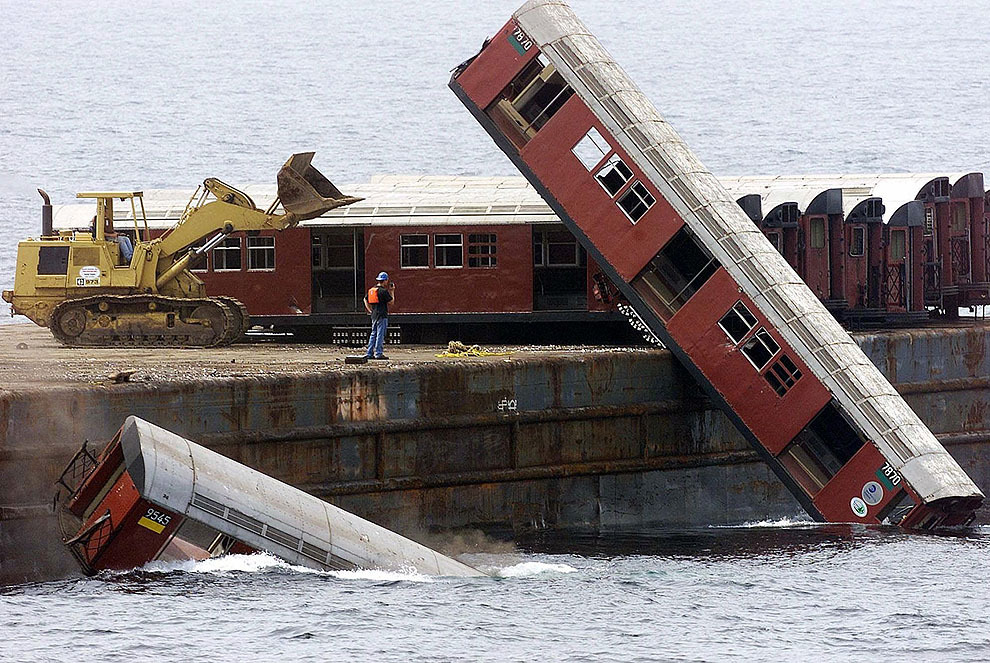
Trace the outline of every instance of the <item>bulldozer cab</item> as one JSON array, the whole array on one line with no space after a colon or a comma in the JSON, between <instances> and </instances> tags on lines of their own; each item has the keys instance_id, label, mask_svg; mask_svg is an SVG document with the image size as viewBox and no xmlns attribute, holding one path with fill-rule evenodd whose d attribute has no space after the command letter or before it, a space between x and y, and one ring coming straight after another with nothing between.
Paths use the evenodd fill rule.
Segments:
<instances>
[{"instance_id":1,"label":"bulldozer cab","mask_svg":"<svg viewBox=\"0 0 990 663\"><path fill-rule=\"evenodd\" d=\"M116 232L114 225L114 199L124 203L130 202L131 216L134 222L135 240L150 240L150 235L143 200L143 191L114 192L81 192L76 195L76 199L95 199L97 204L93 234L94 238L98 241L106 241L108 232ZM142 238L142 225L144 234Z\"/></svg>"},{"instance_id":2,"label":"bulldozer cab","mask_svg":"<svg viewBox=\"0 0 990 663\"><path fill-rule=\"evenodd\" d=\"M278 196L284 211L299 221L315 218L332 209L353 203L363 199L351 196L346 196L311 164L315 152L293 154L280 170L277 176Z\"/></svg>"}]
</instances>

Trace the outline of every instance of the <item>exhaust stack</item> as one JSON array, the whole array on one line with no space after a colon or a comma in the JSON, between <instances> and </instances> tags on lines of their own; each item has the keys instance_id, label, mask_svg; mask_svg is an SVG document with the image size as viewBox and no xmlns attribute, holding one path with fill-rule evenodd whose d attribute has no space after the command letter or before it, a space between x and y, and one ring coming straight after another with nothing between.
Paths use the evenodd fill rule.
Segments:
<instances>
[{"instance_id":1,"label":"exhaust stack","mask_svg":"<svg viewBox=\"0 0 990 663\"><path fill-rule=\"evenodd\" d=\"M44 190L39 188L38 191L44 201L42 208L42 236L46 237L54 235L53 224L53 211L49 196Z\"/></svg>"}]
</instances>

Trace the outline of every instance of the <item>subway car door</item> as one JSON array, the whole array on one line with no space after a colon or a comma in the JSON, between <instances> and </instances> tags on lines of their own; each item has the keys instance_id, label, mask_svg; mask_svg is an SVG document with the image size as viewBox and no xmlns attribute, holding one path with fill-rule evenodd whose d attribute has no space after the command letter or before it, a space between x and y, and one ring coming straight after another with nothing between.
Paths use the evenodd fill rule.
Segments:
<instances>
[{"instance_id":1,"label":"subway car door","mask_svg":"<svg viewBox=\"0 0 990 663\"><path fill-rule=\"evenodd\" d=\"M819 299L824 300L829 298L830 285L829 264L828 222L826 217L817 216L808 218L806 232L806 241L804 277L807 284Z\"/></svg>"},{"instance_id":2,"label":"subway car door","mask_svg":"<svg viewBox=\"0 0 990 663\"><path fill-rule=\"evenodd\" d=\"M314 228L311 233L312 251L313 313L343 312L363 311L364 257L364 241L363 228L330 229Z\"/></svg>"},{"instance_id":3,"label":"subway car door","mask_svg":"<svg viewBox=\"0 0 990 663\"><path fill-rule=\"evenodd\" d=\"M886 259L884 267L883 296L886 310L902 312L907 310L908 304L906 293L911 280L910 265L908 258L908 232L906 228L888 228L889 236L886 249Z\"/></svg>"}]
</instances>

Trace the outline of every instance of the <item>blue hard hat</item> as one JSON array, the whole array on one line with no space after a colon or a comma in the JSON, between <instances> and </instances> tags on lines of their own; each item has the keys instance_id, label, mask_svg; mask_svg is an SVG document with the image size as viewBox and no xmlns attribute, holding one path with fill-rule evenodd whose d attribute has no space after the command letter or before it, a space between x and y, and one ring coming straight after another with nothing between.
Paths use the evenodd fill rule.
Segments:
<instances>
[{"instance_id":1,"label":"blue hard hat","mask_svg":"<svg viewBox=\"0 0 990 663\"><path fill-rule=\"evenodd\" d=\"M389 279L387 272L383 271L378 274L376 281L384 281Z\"/></svg>"}]
</instances>

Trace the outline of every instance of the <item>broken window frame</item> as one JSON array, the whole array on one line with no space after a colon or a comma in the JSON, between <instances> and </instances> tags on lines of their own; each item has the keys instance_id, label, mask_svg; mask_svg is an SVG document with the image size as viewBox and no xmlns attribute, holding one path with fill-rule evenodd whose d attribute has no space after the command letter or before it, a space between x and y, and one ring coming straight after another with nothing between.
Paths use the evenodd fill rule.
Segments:
<instances>
[{"instance_id":1,"label":"broken window frame","mask_svg":"<svg viewBox=\"0 0 990 663\"><path fill-rule=\"evenodd\" d=\"M635 180L629 187L624 194L619 197L616 203L631 222L635 225L649 211L656 202L656 198L646 187L641 181ZM637 199L628 209L624 204L632 198Z\"/></svg>"},{"instance_id":2,"label":"broken window frame","mask_svg":"<svg viewBox=\"0 0 990 663\"><path fill-rule=\"evenodd\" d=\"M539 53L502 91L496 99L486 110L490 117L497 113L509 122L495 122L519 149L536 135L539 130L553 117L573 94L573 89L566 82L544 53ZM560 88L548 99L539 99L541 91L550 84ZM514 135L504 132L507 124L516 130Z\"/></svg>"},{"instance_id":3,"label":"broken window frame","mask_svg":"<svg viewBox=\"0 0 990 663\"><path fill-rule=\"evenodd\" d=\"M762 372L771 362L781 349L780 345L775 341L765 327L761 327L739 348L743 354L757 370L758 372ZM762 347L762 353L759 351Z\"/></svg>"},{"instance_id":4,"label":"broken window frame","mask_svg":"<svg viewBox=\"0 0 990 663\"><path fill-rule=\"evenodd\" d=\"M778 457L791 475L812 498L834 478L866 444L865 439L846 419L833 400L793 439Z\"/></svg>"},{"instance_id":5,"label":"broken window frame","mask_svg":"<svg viewBox=\"0 0 990 663\"><path fill-rule=\"evenodd\" d=\"M634 280L633 284L641 293L655 300L664 309L656 311L665 321L671 317L692 298L721 266L702 243L688 231L687 226L684 226L674 234ZM685 265L683 259L692 246L695 252L695 264L687 266L694 270L693 274L686 274L682 269ZM675 281L669 277L677 277Z\"/></svg>"},{"instance_id":6,"label":"broken window frame","mask_svg":"<svg viewBox=\"0 0 990 663\"><path fill-rule=\"evenodd\" d=\"M633 177L633 172L617 154L613 154L595 173L595 178L602 187L608 194L612 198L619 194L625 186Z\"/></svg>"}]
</instances>

